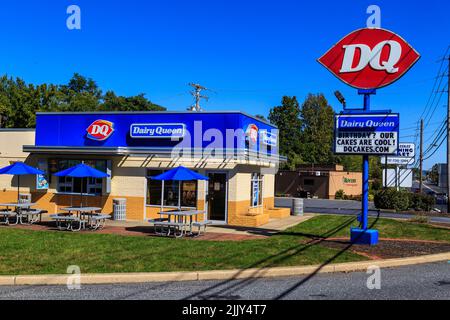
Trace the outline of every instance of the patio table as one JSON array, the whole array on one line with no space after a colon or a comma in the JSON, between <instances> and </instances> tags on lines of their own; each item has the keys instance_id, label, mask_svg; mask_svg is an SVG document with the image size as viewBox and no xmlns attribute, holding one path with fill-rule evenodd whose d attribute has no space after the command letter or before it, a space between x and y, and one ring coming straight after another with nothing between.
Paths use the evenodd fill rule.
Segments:
<instances>
[{"instance_id":1,"label":"patio table","mask_svg":"<svg viewBox=\"0 0 450 320\"><path fill-rule=\"evenodd\" d=\"M155 226L155 231L157 225L162 227L167 226L168 228L167 236L171 235L170 234L170 227L172 226L180 229L180 234L177 236L175 230L175 236L177 237L182 237L187 234L187 227L189 230L189 234L192 234L192 229L194 221L194 216L196 221L198 221L198 216L201 214L205 214L205 211L199 210L173 210L171 211L163 211L159 212L160 216L164 215L168 216L167 222L154 222ZM160 234L165 234L162 229Z\"/></svg>"},{"instance_id":2,"label":"patio table","mask_svg":"<svg viewBox=\"0 0 450 320\"><path fill-rule=\"evenodd\" d=\"M16 221L11 225L16 225L22 222L21 221L22 216L21 213L23 209L29 208L36 205L36 203L0 203L0 207L6 207L6 210L1 212L4 212L3 216L5 219L5 223L9 225L9 217L15 216L16 217ZM10 208L14 208L14 210L10 210ZM12 214L15 212L17 214Z\"/></svg>"},{"instance_id":3,"label":"patio table","mask_svg":"<svg viewBox=\"0 0 450 320\"><path fill-rule=\"evenodd\" d=\"M90 226L95 230L99 229L99 228L104 226L104 221L109 218L105 215L100 216L97 212L102 210L98 207L66 207L59 210L66 212L70 215L74 213L80 221L85 222L87 221ZM86 223L82 223L82 228L85 229L86 227ZM95 219L91 219L91 217L96 217ZM100 217L101 219L96 218Z\"/></svg>"}]
</instances>

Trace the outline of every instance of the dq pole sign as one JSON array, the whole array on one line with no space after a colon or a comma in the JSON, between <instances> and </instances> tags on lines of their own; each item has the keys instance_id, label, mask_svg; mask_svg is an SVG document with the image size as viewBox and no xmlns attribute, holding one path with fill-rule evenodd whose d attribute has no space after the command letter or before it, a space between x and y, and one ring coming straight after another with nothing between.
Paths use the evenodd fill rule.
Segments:
<instances>
[{"instance_id":1,"label":"dq pole sign","mask_svg":"<svg viewBox=\"0 0 450 320\"><path fill-rule=\"evenodd\" d=\"M383 29L366 28L357 30L344 37L322 56L318 61L334 75L343 82L357 89L359 94L364 96L364 106L362 110L345 110L335 118L335 153L345 155L363 155L363 163L362 213L359 220L361 223L359 228L351 228L351 242L374 245L378 243L378 231L369 229L368 221L369 165L369 156L396 156L398 151L399 125L399 114L384 111L372 112L370 106L371 95L375 95L377 89L390 85L399 79L419 60L420 56L403 38L393 32Z\"/></svg>"}]
</instances>

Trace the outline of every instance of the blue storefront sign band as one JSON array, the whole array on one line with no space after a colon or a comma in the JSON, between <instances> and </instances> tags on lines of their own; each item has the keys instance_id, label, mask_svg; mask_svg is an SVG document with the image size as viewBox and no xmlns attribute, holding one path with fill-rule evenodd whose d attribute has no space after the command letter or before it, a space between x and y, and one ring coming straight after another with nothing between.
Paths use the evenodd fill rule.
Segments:
<instances>
[{"instance_id":1,"label":"blue storefront sign band","mask_svg":"<svg viewBox=\"0 0 450 320\"><path fill-rule=\"evenodd\" d=\"M34 149L60 148L61 146L75 148L129 148L168 149L177 148L181 143L183 148L203 148L210 151L212 143L215 148L258 151L268 155L278 155L278 146L277 128L270 124L240 112L231 111L229 112L204 112L200 113L186 112L114 112L70 113L37 113L36 120L36 139ZM261 148L264 144L260 133L264 131L274 134L267 137L266 142L272 146L269 148ZM252 130L248 132L251 136L246 136L249 125ZM222 139L216 139L220 134Z\"/></svg>"},{"instance_id":2,"label":"blue storefront sign band","mask_svg":"<svg viewBox=\"0 0 450 320\"><path fill-rule=\"evenodd\" d=\"M150 124L132 124L130 127L130 136L133 138L184 138L186 131L186 125L179 123L155 124Z\"/></svg>"}]
</instances>

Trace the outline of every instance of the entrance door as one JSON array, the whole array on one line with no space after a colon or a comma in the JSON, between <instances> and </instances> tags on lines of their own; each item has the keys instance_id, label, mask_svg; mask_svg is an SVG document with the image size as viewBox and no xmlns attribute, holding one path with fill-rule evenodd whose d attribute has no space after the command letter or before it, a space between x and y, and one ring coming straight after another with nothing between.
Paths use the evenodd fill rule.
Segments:
<instances>
[{"instance_id":1,"label":"entrance door","mask_svg":"<svg viewBox=\"0 0 450 320\"><path fill-rule=\"evenodd\" d=\"M220 222L226 222L227 206L227 173L208 173L209 180L208 185L208 210L209 220Z\"/></svg>"}]
</instances>

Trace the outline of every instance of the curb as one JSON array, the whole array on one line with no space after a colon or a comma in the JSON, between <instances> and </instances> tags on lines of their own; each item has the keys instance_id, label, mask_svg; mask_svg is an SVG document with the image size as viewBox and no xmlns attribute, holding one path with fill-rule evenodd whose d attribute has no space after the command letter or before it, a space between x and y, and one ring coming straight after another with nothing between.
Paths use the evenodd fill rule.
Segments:
<instances>
[{"instance_id":1,"label":"curb","mask_svg":"<svg viewBox=\"0 0 450 320\"><path fill-rule=\"evenodd\" d=\"M438 262L450 260L450 252L438 254L414 257L379 260L333 264L323 266L317 265L293 267L283 267L224 270L183 272L163 272L141 273L123 273L101 274L82 274L80 277L81 284L106 284L129 283L164 282L192 281L207 280L227 280L249 278L262 278L296 276L309 275L313 273L333 273L366 271L368 267L376 265L381 268L387 268L421 264ZM0 286L35 285L67 285L67 283L73 283L74 275L32 275L0 276Z\"/></svg>"}]
</instances>

